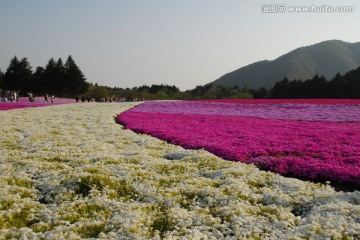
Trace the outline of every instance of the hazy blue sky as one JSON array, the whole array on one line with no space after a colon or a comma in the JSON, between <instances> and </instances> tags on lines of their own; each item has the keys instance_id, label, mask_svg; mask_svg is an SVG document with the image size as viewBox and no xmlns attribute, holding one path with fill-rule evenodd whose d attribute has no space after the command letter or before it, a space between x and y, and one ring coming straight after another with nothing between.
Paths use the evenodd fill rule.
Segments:
<instances>
[{"instance_id":1,"label":"hazy blue sky","mask_svg":"<svg viewBox=\"0 0 360 240\"><path fill-rule=\"evenodd\" d=\"M285 53L301 46L311 45L325 40L338 39L350 42L360 42L360 1L339 1L288 1L273 0L269 1L251 0L246 1L236 0L63 0L59 1L45 0L0 0L0 68L4 73L14 55L20 58L27 57L35 71L36 66L45 66L50 58L61 58L65 61L68 55L72 55L75 61L81 69L89 82L110 86L127 87L156 84L166 84L175 85L184 90L213 81L228 72L257 61L274 59ZM307 12L289 13L288 6L354 6L354 13ZM262 13L263 4L281 4L286 3L285 13Z\"/></svg>"}]
</instances>

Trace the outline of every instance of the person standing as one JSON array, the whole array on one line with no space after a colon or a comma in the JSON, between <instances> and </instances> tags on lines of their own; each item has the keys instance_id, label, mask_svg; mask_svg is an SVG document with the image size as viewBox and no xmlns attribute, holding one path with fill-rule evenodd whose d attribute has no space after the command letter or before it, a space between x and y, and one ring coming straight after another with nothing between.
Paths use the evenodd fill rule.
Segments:
<instances>
[{"instance_id":1,"label":"person standing","mask_svg":"<svg viewBox=\"0 0 360 240\"><path fill-rule=\"evenodd\" d=\"M20 95L20 91L16 91L16 102L19 102Z\"/></svg>"},{"instance_id":2,"label":"person standing","mask_svg":"<svg viewBox=\"0 0 360 240\"><path fill-rule=\"evenodd\" d=\"M32 92L28 92L29 102L34 102L34 98Z\"/></svg>"},{"instance_id":3,"label":"person standing","mask_svg":"<svg viewBox=\"0 0 360 240\"><path fill-rule=\"evenodd\" d=\"M17 93L14 89L11 93L11 102L15 102L17 98Z\"/></svg>"}]
</instances>

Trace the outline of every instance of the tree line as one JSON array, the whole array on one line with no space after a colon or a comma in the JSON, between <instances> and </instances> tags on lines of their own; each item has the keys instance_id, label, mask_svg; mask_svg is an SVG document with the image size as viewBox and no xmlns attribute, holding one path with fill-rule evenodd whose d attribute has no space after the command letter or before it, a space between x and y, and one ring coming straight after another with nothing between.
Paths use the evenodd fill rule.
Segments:
<instances>
[{"instance_id":1,"label":"tree line","mask_svg":"<svg viewBox=\"0 0 360 240\"><path fill-rule=\"evenodd\" d=\"M232 99L241 98L253 98L252 92L249 92L253 90L241 89L237 86L231 87L209 85L203 86L198 86L192 90L180 91L178 87L164 84L142 85L144 86L129 88L123 88L102 86L90 84L90 85L86 94L88 96L92 96L96 99L102 96L114 96L116 97L121 96L129 100L136 99L143 100L141 99L150 100L192 100L211 99L234 98Z\"/></svg>"},{"instance_id":2,"label":"tree line","mask_svg":"<svg viewBox=\"0 0 360 240\"><path fill-rule=\"evenodd\" d=\"M22 58L20 61L16 56L12 58L8 67L4 73L0 70L0 89L12 91L13 90L20 91L21 95L25 96L28 92L32 92L37 95L49 94L66 97L74 97L77 95L85 93L88 88L88 84L84 75L71 56L68 57L64 64L60 57L56 62L53 57L50 59L45 67L37 67L34 73L27 58Z\"/></svg>"},{"instance_id":3,"label":"tree line","mask_svg":"<svg viewBox=\"0 0 360 240\"><path fill-rule=\"evenodd\" d=\"M210 99L233 98L253 98L257 99L266 98L284 99L305 98L360 98L360 66L359 68L352 70L342 76L338 73L329 81L323 76L315 75L312 79L302 80L297 79L290 81L287 77L275 83L275 84L272 88L268 89L264 87L255 89L240 88L236 86L231 87L207 85L203 86L197 86L195 89L185 92L185 98L190 99Z\"/></svg>"},{"instance_id":4,"label":"tree line","mask_svg":"<svg viewBox=\"0 0 360 240\"><path fill-rule=\"evenodd\" d=\"M337 74L334 78L329 81L324 77L316 75L311 79L304 80L290 80L286 78L279 81L270 89L263 88L255 89L240 88L237 86L217 86L209 84L202 86L197 86L193 89L185 91L180 91L178 87L164 84L143 85L139 87L127 88L100 86L97 84L87 83L83 74L70 55L64 64L60 57L56 62L52 57L45 67L37 67L34 73L26 57L20 60L15 56L10 62L8 69L3 73L0 68L0 89L13 90L19 90L23 96L30 91L37 95L41 95L46 93L64 97L82 97L99 99L105 97L112 98L116 98L120 97L129 100L139 99L140 100L159 100L166 99L181 100L190 99L194 100L209 99L213 99L264 98L360 98L360 67L343 75Z\"/></svg>"},{"instance_id":5,"label":"tree line","mask_svg":"<svg viewBox=\"0 0 360 240\"><path fill-rule=\"evenodd\" d=\"M286 77L282 80L277 82L274 86L271 91L271 97L274 98L360 98L360 67L343 75L343 76L338 73L337 72L336 76L329 81L323 76L316 75L312 78L304 81L299 80L295 80L289 81Z\"/></svg>"},{"instance_id":6,"label":"tree line","mask_svg":"<svg viewBox=\"0 0 360 240\"><path fill-rule=\"evenodd\" d=\"M334 78L329 81L324 78L326 77L316 75L312 78L304 81L300 80L293 80L291 81L286 78L277 82L272 89L268 89L264 87L256 89L241 88L237 86L228 86L207 84L203 86L200 85L191 90L181 91L176 86L172 86L161 84L154 84L150 86L144 85L139 87L127 88L109 87L90 84L86 94L97 97L106 96L123 96L127 99L134 99L159 100L163 99L184 100L221 99L248 99L252 98L256 99L269 98L360 98L360 68L348 72L344 75L337 74Z\"/></svg>"}]
</instances>

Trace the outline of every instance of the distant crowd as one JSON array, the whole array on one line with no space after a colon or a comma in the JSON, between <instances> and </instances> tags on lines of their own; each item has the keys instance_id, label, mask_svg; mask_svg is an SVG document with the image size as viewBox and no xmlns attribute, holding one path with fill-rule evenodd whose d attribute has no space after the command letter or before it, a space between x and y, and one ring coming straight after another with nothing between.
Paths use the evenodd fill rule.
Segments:
<instances>
[{"instance_id":1,"label":"distant crowd","mask_svg":"<svg viewBox=\"0 0 360 240\"><path fill-rule=\"evenodd\" d=\"M128 97L97 97L87 96L89 97L81 96L83 97L76 96L75 98L76 102L124 102L141 101L145 101L145 99L134 98ZM0 89L1 102L19 102L20 95L20 91L15 91L17 90L8 91L10 90L3 91ZM54 94L49 96L46 92L43 97L44 97L44 102L46 103L50 102L54 104L55 98ZM28 91L27 95L29 102L35 102L35 97L33 93Z\"/></svg>"},{"instance_id":2,"label":"distant crowd","mask_svg":"<svg viewBox=\"0 0 360 240\"><path fill-rule=\"evenodd\" d=\"M144 101L145 99L132 98L128 97L88 97L82 96L80 99L77 95L75 98L76 102L112 102L122 102L139 101Z\"/></svg>"},{"instance_id":3,"label":"distant crowd","mask_svg":"<svg viewBox=\"0 0 360 240\"><path fill-rule=\"evenodd\" d=\"M20 91L14 91L16 90L10 91L2 91L0 90L2 102L18 102L20 97Z\"/></svg>"},{"instance_id":4,"label":"distant crowd","mask_svg":"<svg viewBox=\"0 0 360 240\"><path fill-rule=\"evenodd\" d=\"M9 90L5 91L0 90L1 102L19 102L20 95L20 91L18 91L14 90L10 91ZM51 103L54 103L55 96L53 95L50 96L46 93L44 96L44 102L47 103L49 102L49 98ZM28 92L27 95L30 103L31 102L35 102L35 98L33 93L32 92Z\"/></svg>"}]
</instances>

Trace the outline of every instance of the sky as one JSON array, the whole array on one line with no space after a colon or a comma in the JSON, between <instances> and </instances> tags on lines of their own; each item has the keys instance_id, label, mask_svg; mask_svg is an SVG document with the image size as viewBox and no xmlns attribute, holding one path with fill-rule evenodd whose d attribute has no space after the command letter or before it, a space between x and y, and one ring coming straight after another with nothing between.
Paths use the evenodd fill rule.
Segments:
<instances>
[{"instance_id":1,"label":"sky","mask_svg":"<svg viewBox=\"0 0 360 240\"><path fill-rule=\"evenodd\" d=\"M14 56L20 59L26 57L34 70L39 66L45 67L50 58L66 60L70 54L84 74L88 82L111 87L130 88L144 85L161 84L175 85L183 91L212 82L227 73L252 63L263 60L272 60L299 47L311 45L322 41L335 39L350 42L360 42L360 33L358 25L360 21L360 1L356 0L331 1L307 0L298 1L292 0L283 1L277 0L108 0L63 0L59 1L41 0L0 0L0 70L5 72ZM354 7L352 12L330 12L325 8L347 6ZM292 12L290 8L294 6L303 7L314 7L312 12Z\"/></svg>"}]
</instances>

